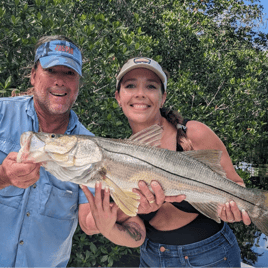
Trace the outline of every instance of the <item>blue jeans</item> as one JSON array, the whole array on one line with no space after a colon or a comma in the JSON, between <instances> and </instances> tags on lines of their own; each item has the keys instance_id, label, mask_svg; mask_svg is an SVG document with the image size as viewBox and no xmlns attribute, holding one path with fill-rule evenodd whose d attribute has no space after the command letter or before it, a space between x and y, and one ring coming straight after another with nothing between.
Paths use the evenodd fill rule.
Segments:
<instances>
[{"instance_id":1,"label":"blue jeans","mask_svg":"<svg viewBox=\"0 0 268 268\"><path fill-rule=\"evenodd\" d=\"M222 229L214 235L202 241L190 244L177 246L178 245L169 245L154 243L147 239L141 247L140 256L140 267L241 267L240 249L235 236L229 226L225 223Z\"/></svg>"}]
</instances>

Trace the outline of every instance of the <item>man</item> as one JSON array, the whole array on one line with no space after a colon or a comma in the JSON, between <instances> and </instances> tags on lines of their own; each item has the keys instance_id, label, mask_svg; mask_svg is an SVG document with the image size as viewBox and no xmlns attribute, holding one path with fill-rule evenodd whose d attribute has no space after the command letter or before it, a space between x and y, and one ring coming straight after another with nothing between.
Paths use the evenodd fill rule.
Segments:
<instances>
[{"instance_id":1,"label":"man","mask_svg":"<svg viewBox=\"0 0 268 268\"><path fill-rule=\"evenodd\" d=\"M68 38L61 36L48 36L42 38L38 41L34 61L35 65L31 72L31 83L34 88L32 96L5 98L0 98L0 220L0 266L66 266L70 257L72 238L79 221L83 226L87 226L86 218L90 215L88 202L80 187L76 184L60 181L44 170L39 164L29 163L16 163L17 153L20 148L20 135L26 131L43 132L64 134L74 134L93 135L79 122L78 118L71 108L77 97L79 89L79 81L82 74L82 56L80 50Z\"/></svg>"},{"instance_id":2,"label":"man","mask_svg":"<svg viewBox=\"0 0 268 268\"><path fill-rule=\"evenodd\" d=\"M40 39L37 43L35 53L34 67L31 72L31 80L33 96L0 99L0 266L30 266L66 266L70 257L72 240L78 221L83 231L89 234L99 233L104 228L110 228L111 221L105 216L106 221L98 221L98 229L95 224L97 217L104 218L100 215L111 215L117 223L111 236L106 234L107 238L116 243L131 246L137 246L141 244L145 237L143 225L138 217L128 218L119 211L116 218L117 208L109 205L108 199L109 191L105 193L106 199L101 200L101 187L97 184L97 200L92 196L87 188L83 187L86 197L77 184L58 180L35 163L17 163L17 153L20 148L20 137L23 132L28 131L67 134L74 134L93 135L79 121L76 115L71 108L77 97L79 89L79 80L82 73L82 56L80 51L71 40L63 36L47 36ZM138 212L145 214L148 210L147 197L153 195L146 185L140 185L141 193L141 205ZM152 186L156 194L155 211L163 202L165 197L160 185Z\"/></svg>"}]
</instances>

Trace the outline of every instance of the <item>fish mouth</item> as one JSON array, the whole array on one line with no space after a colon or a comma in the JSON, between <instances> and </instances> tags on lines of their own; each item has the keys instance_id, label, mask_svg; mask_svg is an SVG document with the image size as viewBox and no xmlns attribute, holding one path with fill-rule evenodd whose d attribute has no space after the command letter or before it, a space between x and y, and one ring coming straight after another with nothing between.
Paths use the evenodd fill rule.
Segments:
<instances>
[{"instance_id":1,"label":"fish mouth","mask_svg":"<svg viewBox=\"0 0 268 268\"><path fill-rule=\"evenodd\" d=\"M45 144L46 135L42 133L30 133L32 134L25 138L28 139L25 141L29 143L29 152L35 151L38 150L43 150L44 146L45 148L46 142Z\"/></svg>"},{"instance_id":2,"label":"fish mouth","mask_svg":"<svg viewBox=\"0 0 268 268\"><path fill-rule=\"evenodd\" d=\"M20 140L21 149L20 150L17 157L17 162L36 162L34 163L40 162L45 160L43 157L44 153L45 141L44 142L43 137L38 137L41 135L37 135L40 133L34 133L30 131L22 134Z\"/></svg>"},{"instance_id":3,"label":"fish mouth","mask_svg":"<svg viewBox=\"0 0 268 268\"><path fill-rule=\"evenodd\" d=\"M35 142L40 143L41 146L41 143L44 147L46 139L48 135L47 133L37 132L37 134L36 132L34 136L33 134L33 139Z\"/></svg>"},{"instance_id":4,"label":"fish mouth","mask_svg":"<svg viewBox=\"0 0 268 268\"><path fill-rule=\"evenodd\" d=\"M17 161L18 163L23 162L25 162L29 160L29 156L31 140L33 135L33 132L29 131L30 132L25 132L21 135L20 140L21 149L20 150L17 156Z\"/></svg>"},{"instance_id":5,"label":"fish mouth","mask_svg":"<svg viewBox=\"0 0 268 268\"><path fill-rule=\"evenodd\" d=\"M30 132L25 132L21 135L20 142L21 147L25 146L26 144L30 142L31 138L32 138L33 132L29 131Z\"/></svg>"}]
</instances>

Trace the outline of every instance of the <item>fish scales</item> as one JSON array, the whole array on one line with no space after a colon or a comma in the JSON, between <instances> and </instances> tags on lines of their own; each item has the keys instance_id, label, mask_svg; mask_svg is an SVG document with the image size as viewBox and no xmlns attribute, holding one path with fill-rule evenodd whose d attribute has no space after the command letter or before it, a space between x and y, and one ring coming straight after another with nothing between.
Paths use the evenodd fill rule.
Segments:
<instances>
[{"instance_id":1,"label":"fish scales","mask_svg":"<svg viewBox=\"0 0 268 268\"><path fill-rule=\"evenodd\" d=\"M179 179L177 175L172 175L176 172L175 167L171 174L154 166L154 171L152 171L152 166L151 168L149 164L146 169L151 170L152 178L154 178L157 176L158 180L163 183L162 184L165 189L167 195L174 195L178 194L182 192L180 189L177 190L173 188L167 187L164 186L166 185L163 180L169 179L169 181L170 181L188 184L190 188L191 187L195 187L196 189L211 186L208 191L206 191L206 189L202 190L207 192L208 192L212 190L216 190L219 188L215 188L215 178L213 178L214 180L214 185L211 185L213 186L207 184L201 183L199 178L198 177L199 180L191 180L187 178L192 174L186 173L179 174L180 178ZM115 154L112 158L117 158L118 162L122 163L124 160L128 163L128 159L124 158L126 159L121 159L120 156ZM133 168L133 172L137 173L137 170L142 173L142 167L143 169L144 165L139 165L141 166L135 166L134 170ZM117 174L118 169L116 167L113 171L114 174L119 178L120 174ZM176 164L180 167L182 166L179 161ZM132 176L132 174L128 174L128 178ZM137 187L137 182L139 181L136 181L135 187ZM211 172L214 177L215 173ZM186 178L189 181L185 181ZM233 186L232 182L230 186ZM227 195L230 196L229 192ZM204 170L203 174L204 172L205 174L205 168ZM132 184L131 187L133 187L134 188ZM241 190L240 188L239 186L239 190ZM129 170L131 170L130 167ZM123 175L125 174L124 172ZM120 179L122 182L121 178Z\"/></svg>"},{"instance_id":2,"label":"fish scales","mask_svg":"<svg viewBox=\"0 0 268 268\"><path fill-rule=\"evenodd\" d=\"M139 162L137 157L135 165L132 156L132 160L128 159L127 154L123 154L112 153L109 149L108 156L111 159L105 162L105 166L111 178L119 187L131 190L133 188L137 188L138 182L140 180L144 180L148 182L154 179L159 181L163 187L167 195L176 195L182 193L186 194L187 198L185 199L190 202L198 202L198 200L203 200L203 202L211 202L212 200L216 200L219 202L224 203L231 200L235 201L240 209L245 208L249 211L251 211L254 204L242 206L240 199L235 196L228 193L227 192L223 194L221 190L212 186L208 187L208 185L203 184L198 181L193 181L189 180L187 181L183 178L179 179L174 175L167 172L161 169L157 170L157 168L152 169L151 165L147 165L143 162ZM144 177L136 177L135 180L128 180L124 179L125 177L130 178L134 177L132 173L137 173L137 170L139 170L139 174L144 173ZM238 186L240 188L248 193L248 189ZM112 159L117 158L117 165ZM236 187L237 184L231 182L231 186L235 185ZM121 164L124 168L119 168ZM180 188L176 187L176 185L180 185ZM212 210L209 206L207 210ZM104 153L104 158L107 157ZM129 163L132 161L131 166ZM167 180L170 183L166 183ZM215 194L211 194L212 191ZM255 203L256 201L256 195L255 197ZM196 193L199 192L199 195Z\"/></svg>"},{"instance_id":3,"label":"fish scales","mask_svg":"<svg viewBox=\"0 0 268 268\"><path fill-rule=\"evenodd\" d=\"M250 201L253 205L256 201L256 196L248 193L247 188L242 187L230 180L223 178L201 163L196 160L189 157L183 153L178 154L177 152L169 151L165 149L160 149L152 147L148 149L144 146L139 145L135 146L133 151L133 144L130 144L127 140L120 143L104 139L98 139L98 145L103 149L115 154L114 159L122 154L123 155L127 155L131 153L131 158L136 157L135 158L148 163L158 169L168 170L169 172L181 177L192 181L192 185L194 185L194 182L200 182L206 186L211 186L213 189L226 189L232 193L235 198L241 195L241 189L242 191L243 199L248 200L250 197ZM217 181L217 187L215 188L215 181ZM177 181L177 176L173 180ZM167 194L171 194L168 191ZM119 161L123 161L122 159Z\"/></svg>"},{"instance_id":4,"label":"fish scales","mask_svg":"<svg viewBox=\"0 0 268 268\"><path fill-rule=\"evenodd\" d=\"M240 210L245 209L253 221L262 232L268 235L268 192L257 189L247 189L226 178L220 164L221 152L214 150L176 152L149 146L153 144L159 144L159 127L153 126L150 131L150 136L145 132L138 135L134 135L131 140L120 140L74 135L62 135L27 132L21 135L21 149L18 155L18 161L32 160L36 162L42 162L43 166L57 178L64 181L68 181L93 187L96 181L100 180L111 189L111 195L119 207L128 215L132 216L136 215L139 202L139 196L131 190L138 187L138 180L145 180L149 185L152 180L159 181L167 195L186 194L186 200L202 213L220 223L218 214L224 203L232 200L236 202ZM147 145L141 145L134 137L147 142Z\"/></svg>"},{"instance_id":5,"label":"fish scales","mask_svg":"<svg viewBox=\"0 0 268 268\"><path fill-rule=\"evenodd\" d=\"M216 196L222 195L221 191L220 191L216 188L215 187L215 176L218 175L212 172L211 172L213 180L213 184L211 188L210 189L204 188L204 186L208 186L207 184L203 185L198 184L197 181L187 182L183 181L184 184L189 184L190 188L194 186L195 191L190 191L174 190L174 186L172 187L167 187L168 189L166 189L165 184L162 179L162 178L166 178L172 180L172 178L167 175L168 174L163 174L162 173L160 177L154 175L151 179L155 179L160 181L161 185L163 185L167 195L175 195L181 193L186 193L188 202L189 201L196 201L196 189L202 189L203 187L203 196L202 194L203 199L213 190ZM237 194L234 193L233 196L230 194L226 192L225 197L225 199L221 198L220 202L224 203L228 201L232 200L236 201L241 210L243 207L241 205L240 199L236 198ZM230 185L229 189L233 189L234 186L238 186L238 188L241 193L241 188L246 192L243 196L248 196L249 193L248 193L247 189L243 188L244 187L239 186L231 181L227 181ZM116 155L116 147L115 150L115 154L114 158L116 158L119 162L123 162L123 159L118 159L121 155ZM203 173L206 174L206 179L208 174L205 173L206 169L207 168L201 167L204 171L200 171L199 176ZM143 154L137 150L136 151L138 156L136 156L138 160L142 157L139 156ZM113 179L115 180L119 177L117 173L116 174L117 169L113 171L115 175ZM137 186L138 179L137 178L136 183L137 184L131 185L128 186L129 187L136 188ZM176 166L181 168L182 165L180 165L179 161L176 161ZM155 155L153 149L150 149L150 153L149 157L153 152L153 155ZM248 206L245 208L248 210L253 210ZM183 174L183 177L188 176L191 174ZM256 197L255 195L252 199L256 202ZM135 153L136 152L131 151L131 152L132 157ZM136 173L136 169L140 170L142 168L134 168ZM148 157L147 156L141 159L144 160ZM223 180L222 180L223 184L227 182ZM120 178L120 181L123 181L123 178ZM170 166L174 169L174 165ZM109 151L113 151L110 148L109 149ZM123 188L127 186L122 185ZM145 178L139 178L140 179L144 179L145 181ZM146 160L147 161L151 162L149 161L151 160ZM173 178L174 181L176 178ZM178 182L178 178L177 177L177 182ZM149 179L148 183L151 180ZM212 199L211 196L210 194L210 198ZM169 189L173 189L171 190L167 190ZM171 171L174 172L174 170ZM219 176L219 179L221 179ZM156 168L158 167L153 167ZM214 198L215 200L215 195Z\"/></svg>"}]
</instances>

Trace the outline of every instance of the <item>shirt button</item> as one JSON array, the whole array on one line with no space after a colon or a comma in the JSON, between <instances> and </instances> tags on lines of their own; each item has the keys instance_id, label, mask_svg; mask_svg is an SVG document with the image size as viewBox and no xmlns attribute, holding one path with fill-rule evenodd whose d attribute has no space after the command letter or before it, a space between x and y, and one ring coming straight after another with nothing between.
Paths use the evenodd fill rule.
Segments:
<instances>
[{"instance_id":1,"label":"shirt button","mask_svg":"<svg viewBox=\"0 0 268 268\"><path fill-rule=\"evenodd\" d=\"M165 252L166 248L165 250L165 247L161 246L160 249L161 252Z\"/></svg>"},{"instance_id":2,"label":"shirt button","mask_svg":"<svg viewBox=\"0 0 268 268\"><path fill-rule=\"evenodd\" d=\"M26 214L29 218L30 214L28 211Z\"/></svg>"},{"instance_id":3,"label":"shirt button","mask_svg":"<svg viewBox=\"0 0 268 268\"><path fill-rule=\"evenodd\" d=\"M25 244L24 243L24 241L22 240L18 243L21 245Z\"/></svg>"},{"instance_id":4,"label":"shirt button","mask_svg":"<svg viewBox=\"0 0 268 268\"><path fill-rule=\"evenodd\" d=\"M37 187L35 183L33 186L33 188L36 188Z\"/></svg>"}]
</instances>

